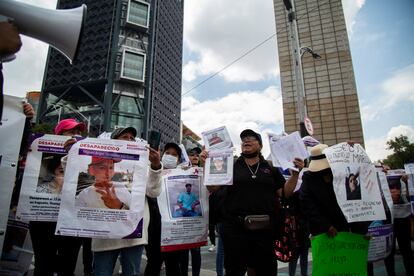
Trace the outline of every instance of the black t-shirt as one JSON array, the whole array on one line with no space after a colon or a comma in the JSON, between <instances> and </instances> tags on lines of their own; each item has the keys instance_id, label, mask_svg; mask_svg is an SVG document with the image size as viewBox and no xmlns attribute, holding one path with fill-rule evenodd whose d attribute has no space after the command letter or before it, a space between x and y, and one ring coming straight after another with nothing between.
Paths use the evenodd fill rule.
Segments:
<instances>
[{"instance_id":1,"label":"black t-shirt","mask_svg":"<svg viewBox=\"0 0 414 276\"><path fill-rule=\"evenodd\" d=\"M224 205L224 216L230 219L240 217L242 218L247 215L264 215L266 214L272 217L276 216L277 200L277 190L283 187L285 180L279 170L273 167L262 157L259 162L260 164L255 178L252 178L252 174L248 168L242 156L234 163L233 186L227 186L227 192ZM258 164L254 164L250 169L255 172Z\"/></svg>"}]
</instances>

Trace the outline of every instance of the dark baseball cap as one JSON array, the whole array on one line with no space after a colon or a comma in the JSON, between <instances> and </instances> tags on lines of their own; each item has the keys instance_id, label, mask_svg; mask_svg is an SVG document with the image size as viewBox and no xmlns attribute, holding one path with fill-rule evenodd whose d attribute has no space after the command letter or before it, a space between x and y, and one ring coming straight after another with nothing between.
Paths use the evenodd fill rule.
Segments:
<instances>
[{"instance_id":1,"label":"dark baseball cap","mask_svg":"<svg viewBox=\"0 0 414 276\"><path fill-rule=\"evenodd\" d=\"M125 128L118 128L113 131L111 135L111 139L116 139L120 136L125 133L132 133L135 138L137 135L137 130L133 127L127 127Z\"/></svg>"},{"instance_id":2,"label":"dark baseball cap","mask_svg":"<svg viewBox=\"0 0 414 276\"><path fill-rule=\"evenodd\" d=\"M193 147L195 148L190 149L187 151L189 155L190 154L195 153L200 154L202 150L198 147Z\"/></svg>"},{"instance_id":3,"label":"dark baseball cap","mask_svg":"<svg viewBox=\"0 0 414 276\"><path fill-rule=\"evenodd\" d=\"M240 138L243 139L245 137L250 136L254 137L258 140L260 145L262 145L262 139L260 134L253 131L253 130L250 129L247 129L243 130L240 134Z\"/></svg>"}]
</instances>

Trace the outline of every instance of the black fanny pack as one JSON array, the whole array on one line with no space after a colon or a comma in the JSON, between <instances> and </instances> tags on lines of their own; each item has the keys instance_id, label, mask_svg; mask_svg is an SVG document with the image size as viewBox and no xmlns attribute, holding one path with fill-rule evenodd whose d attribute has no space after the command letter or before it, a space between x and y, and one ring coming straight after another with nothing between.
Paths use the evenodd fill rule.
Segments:
<instances>
[{"instance_id":1,"label":"black fanny pack","mask_svg":"<svg viewBox=\"0 0 414 276\"><path fill-rule=\"evenodd\" d=\"M270 219L269 215L249 215L244 217L244 225L246 229L251 231L260 230L270 229Z\"/></svg>"}]
</instances>

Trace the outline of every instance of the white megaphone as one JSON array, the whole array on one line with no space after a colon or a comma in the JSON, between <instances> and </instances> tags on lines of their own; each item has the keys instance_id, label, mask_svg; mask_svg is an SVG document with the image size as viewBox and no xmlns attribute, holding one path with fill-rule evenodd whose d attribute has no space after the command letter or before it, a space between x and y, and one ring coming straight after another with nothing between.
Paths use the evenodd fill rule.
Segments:
<instances>
[{"instance_id":1,"label":"white megaphone","mask_svg":"<svg viewBox=\"0 0 414 276\"><path fill-rule=\"evenodd\" d=\"M15 1L9 0L0 0L0 15L10 18L17 27L20 33L47 43L59 51L69 59L70 63L75 59L79 45L80 38L86 15L87 7L83 4L82 6L73 9L53 10L41 8Z\"/></svg>"}]
</instances>

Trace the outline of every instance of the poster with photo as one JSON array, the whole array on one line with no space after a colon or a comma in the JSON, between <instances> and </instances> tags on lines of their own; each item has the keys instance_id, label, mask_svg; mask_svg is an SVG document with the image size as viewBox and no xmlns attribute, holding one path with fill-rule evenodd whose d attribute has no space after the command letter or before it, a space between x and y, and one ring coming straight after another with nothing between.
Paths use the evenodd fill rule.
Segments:
<instances>
[{"instance_id":1,"label":"poster with photo","mask_svg":"<svg viewBox=\"0 0 414 276\"><path fill-rule=\"evenodd\" d=\"M141 238L142 232L146 185L148 177L148 151L146 147L147 142L136 142L117 140L111 140L88 138L73 145L69 152L65 172L61 206L59 213L56 234L71 236L77 236L97 238Z\"/></svg>"},{"instance_id":2,"label":"poster with photo","mask_svg":"<svg viewBox=\"0 0 414 276\"><path fill-rule=\"evenodd\" d=\"M11 198L15 181L16 171L18 164L19 151L25 122L26 118L24 114L23 114L21 98L7 95L4 95L3 115L2 115L0 127L0 184L0 233L4 233L6 230ZM0 248L2 248L4 235L0 234Z\"/></svg>"},{"instance_id":3,"label":"poster with photo","mask_svg":"<svg viewBox=\"0 0 414 276\"><path fill-rule=\"evenodd\" d=\"M283 170L290 169L297 170L293 163L294 158L299 158L303 160L307 158L309 155L303 142L300 137L299 132L294 132L286 136L279 137L273 140L270 146L271 153L273 158L277 159L278 162L274 164L280 164Z\"/></svg>"},{"instance_id":4,"label":"poster with photo","mask_svg":"<svg viewBox=\"0 0 414 276\"><path fill-rule=\"evenodd\" d=\"M161 194L158 198L158 201L162 219L161 250L163 252L194 248L207 245L208 229L208 194L206 189L201 180L203 173L200 167L193 167L185 170L180 168L163 171L163 186Z\"/></svg>"},{"instance_id":5,"label":"poster with photo","mask_svg":"<svg viewBox=\"0 0 414 276\"><path fill-rule=\"evenodd\" d=\"M376 168L376 175L380 185L381 200L382 200L385 209L386 219L384 220L380 220L374 221L369 225L368 229L368 233L372 238L369 243L368 261L372 262L384 259L390 254L393 246L393 211L393 203L388 185L387 179L385 174L381 170Z\"/></svg>"},{"instance_id":6,"label":"poster with photo","mask_svg":"<svg viewBox=\"0 0 414 276\"><path fill-rule=\"evenodd\" d=\"M287 134L283 132L283 133L280 134L268 133L269 144L271 148L271 145L279 140L283 137L287 135ZM281 167L281 166L276 156L271 152L270 151L270 156L271 158L267 160L271 160L274 167Z\"/></svg>"},{"instance_id":7,"label":"poster with photo","mask_svg":"<svg viewBox=\"0 0 414 276\"><path fill-rule=\"evenodd\" d=\"M60 204L64 176L63 169L61 162L61 158L66 155L63 145L70 137L66 136L52 135L47 135L41 135L34 139L30 146L30 150L27 157L17 211L17 218L26 221L57 221Z\"/></svg>"},{"instance_id":8,"label":"poster with photo","mask_svg":"<svg viewBox=\"0 0 414 276\"><path fill-rule=\"evenodd\" d=\"M205 163L204 181L204 185L233 185L233 167L234 161L233 152L230 148L226 150L216 151L210 151Z\"/></svg>"},{"instance_id":9,"label":"poster with photo","mask_svg":"<svg viewBox=\"0 0 414 276\"><path fill-rule=\"evenodd\" d=\"M333 184L336 198L341 209L348 222L381 220L385 220L386 217L380 191L380 183L377 177L376 170L362 146L358 144L352 146L346 143L341 143L323 150L325 154L333 173Z\"/></svg>"},{"instance_id":10,"label":"poster with photo","mask_svg":"<svg viewBox=\"0 0 414 276\"><path fill-rule=\"evenodd\" d=\"M395 218L405 218L411 215L411 210L410 203L408 193L407 186L402 179L403 174L405 174L405 170L388 170L387 173L387 180L393 203L393 214Z\"/></svg>"},{"instance_id":11,"label":"poster with photo","mask_svg":"<svg viewBox=\"0 0 414 276\"><path fill-rule=\"evenodd\" d=\"M404 165L406 176L407 174L407 183L409 195L409 197L411 209L412 214L414 215L414 163L408 163Z\"/></svg>"},{"instance_id":12,"label":"poster with photo","mask_svg":"<svg viewBox=\"0 0 414 276\"><path fill-rule=\"evenodd\" d=\"M207 151L217 149L229 148L233 146L229 133L226 127L224 126L208 131L202 132L202 136L204 143L205 147Z\"/></svg>"}]
</instances>

